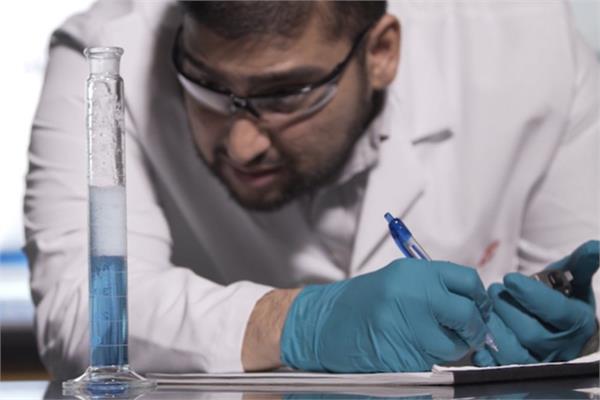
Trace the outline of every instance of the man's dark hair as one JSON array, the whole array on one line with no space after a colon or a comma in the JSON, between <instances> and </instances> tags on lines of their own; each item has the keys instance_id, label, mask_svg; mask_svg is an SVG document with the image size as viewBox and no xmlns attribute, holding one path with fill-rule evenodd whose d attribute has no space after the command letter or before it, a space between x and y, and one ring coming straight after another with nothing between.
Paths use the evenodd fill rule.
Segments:
<instances>
[{"instance_id":1,"label":"man's dark hair","mask_svg":"<svg viewBox=\"0 0 600 400\"><path fill-rule=\"evenodd\" d=\"M294 38L302 34L312 16L317 15L321 20L330 39L339 39L343 34L352 40L364 29L375 22L386 13L387 1L180 1L184 11L200 24L222 37L233 40L245 37L272 35Z\"/></svg>"}]
</instances>

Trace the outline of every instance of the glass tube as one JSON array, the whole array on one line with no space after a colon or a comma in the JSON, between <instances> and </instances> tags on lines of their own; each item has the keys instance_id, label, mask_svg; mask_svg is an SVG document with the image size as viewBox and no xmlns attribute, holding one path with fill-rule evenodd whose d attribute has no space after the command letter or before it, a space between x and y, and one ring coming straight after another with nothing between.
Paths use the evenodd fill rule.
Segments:
<instances>
[{"instance_id":1,"label":"glass tube","mask_svg":"<svg viewBox=\"0 0 600 400\"><path fill-rule=\"evenodd\" d=\"M126 216L125 143L123 81L119 74L119 65L123 50L116 47L86 48L84 52L89 64L90 74L87 80L86 101L88 150L89 220L89 289L90 339L90 365L82 376L63 383L63 390L96 395L127 396L154 388L155 382L147 380L131 369L128 364L127 274Z\"/></svg>"}]
</instances>

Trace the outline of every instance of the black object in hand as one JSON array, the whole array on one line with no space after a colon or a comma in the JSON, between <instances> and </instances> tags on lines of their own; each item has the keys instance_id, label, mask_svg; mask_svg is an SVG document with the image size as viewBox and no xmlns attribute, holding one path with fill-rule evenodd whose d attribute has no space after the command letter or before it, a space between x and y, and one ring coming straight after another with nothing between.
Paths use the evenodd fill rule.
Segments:
<instances>
[{"instance_id":1,"label":"black object in hand","mask_svg":"<svg viewBox=\"0 0 600 400\"><path fill-rule=\"evenodd\" d=\"M571 272L567 270L560 270L545 270L537 273L531 276L533 278L562 293L567 297L571 297L573 292L571 283L573 280L573 276Z\"/></svg>"}]
</instances>

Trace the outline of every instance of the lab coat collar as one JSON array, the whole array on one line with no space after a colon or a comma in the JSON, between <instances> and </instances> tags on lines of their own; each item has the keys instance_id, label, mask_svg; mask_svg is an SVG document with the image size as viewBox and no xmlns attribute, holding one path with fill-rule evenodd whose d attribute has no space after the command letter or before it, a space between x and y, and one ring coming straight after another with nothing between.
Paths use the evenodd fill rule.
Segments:
<instances>
[{"instance_id":1,"label":"lab coat collar","mask_svg":"<svg viewBox=\"0 0 600 400\"><path fill-rule=\"evenodd\" d=\"M444 80L439 68L435 68L437 55L423 54L415 49L407 48L403 50L404 57L401 63L398 77L388 91L386 102L382 115L375 122L380 135L386 135L390 138L381 143L379 163L370 173L359 222L350 268L350 275L364 267L388 235L387 225L383 216L386 211L402 218L406 216L425 191L426 185L426 174L417 153L417 148L423 146L434 146L446 141L453 136Z\"/></svg>"},{"instance_id":2,"label":"lab coat collar","mask_svg":"<svg viewBox=\"0 0 600 400\"><path fill-rule=\"evenodd\" d=\"M383 131L389 132L389 139L380 144L380 155L378 164L370 173L360 215L357 233L355 238L353 254L351 260L350 275L366 263L371 255L383 241L387 232L387 225L383 217L386 212L391 212L402 217L423 191L425 186L425 179L408 135L400 130L393 127L398 105L393 97L387 99L386 105L379 121Z\"/></svg>"},{"instance_id":3,"label":"lab coat collar","mask_svg":"<svg viewBox=\"0 0 600 400\"><path fill-rule=\"evenodd\" d=\"M457 84L463 71L456 71L455 53L449 50L441 30L435 29L436 36L432 37L429 25L437 23L437 20L423 21L420 15L422 5L410 2L396 2L394 6L396 14L399 19L402 35L399 67L396 78L388 90L396 94L402 111L407 115L410 125L409 129L401 134L409 135L413 144L425 142L440 142L454 135L451 127L457 122L453 120L453 115L460 115L455 107L460 103L449 99L462 96Z\"/></svg>"},{"instance_id":4,"label":"lab coat collar","mask_svg":"<svg viewBox=\"0 0 600 400\"><path fill-rule=\"evenodd\" d=\"M352 153L348 161L342 170L334 184L334 186L340 186L348 182L353 178L371 168L377 164L379 156L379 145L383 138L377 126L372 124L366 131L357 141L354 146Z\"/></svg>"}]
</instances>

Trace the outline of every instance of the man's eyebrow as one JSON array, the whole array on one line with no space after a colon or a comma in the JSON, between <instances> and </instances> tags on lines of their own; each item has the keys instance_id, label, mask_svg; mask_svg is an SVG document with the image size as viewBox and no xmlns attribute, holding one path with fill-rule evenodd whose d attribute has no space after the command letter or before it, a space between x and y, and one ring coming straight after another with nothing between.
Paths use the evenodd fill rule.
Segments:
<instances>
[{"instance_id":1,"label":"man's eyebrow","mask_svg":"<svg viewBox=\"0 0 600 400\"><path fill-rule=\"evenodd\" d=\"M308 84L317 81L329 72L321 67L313 66L300 66L284 71L275 71L252 75L243 76L244 81L251 87L275 86L278 82L289 83L293 83ZM223 74L217 70L207 65L202 61L194 57L187 52L184 52L185 58L196 69L216 79L223 78Z\"/></svg>"},{"instance_id":2,"label":"man's eyebrow","mask_svg":"<svg viewBox=\"0 0 600 400\"><path fill-rule=\"evenodd\" d=\"M221 77L220 73L214 69L210 67L200 60L195 58L187 51L183 50L184 60L188 61L193 67L201 72L211 76L215 78Z\"/></svg>"}]
</instances>

